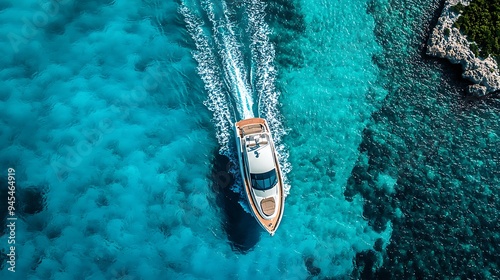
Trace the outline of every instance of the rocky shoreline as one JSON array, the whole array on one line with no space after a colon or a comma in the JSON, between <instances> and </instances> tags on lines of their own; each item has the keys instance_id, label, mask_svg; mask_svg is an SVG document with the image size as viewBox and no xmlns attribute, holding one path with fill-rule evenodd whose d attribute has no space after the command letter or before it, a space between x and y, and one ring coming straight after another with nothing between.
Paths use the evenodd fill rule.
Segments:
<instances>
[{"instance_id":1,"label":"rocky shoreline","mask_svg":"<svg viewBox=\"0 0 500 280\"><path fill-rule=\"evenodd\" d=\"M477 57L469 47L470 43L465 35L461 34L459 29L452 26L460 15L450 8L458 3L461 3L466 6L472 1L468 0L446 0L440 17L429 38L427 45L427 54L433 56L447 59L455 64L461 64L464 71L463 77L473 82L473 85L468 86L467 92L473 96L482 97L500 90L500 73L498 63L490 56L485 59Z\"/></svg>"}]
</instances>

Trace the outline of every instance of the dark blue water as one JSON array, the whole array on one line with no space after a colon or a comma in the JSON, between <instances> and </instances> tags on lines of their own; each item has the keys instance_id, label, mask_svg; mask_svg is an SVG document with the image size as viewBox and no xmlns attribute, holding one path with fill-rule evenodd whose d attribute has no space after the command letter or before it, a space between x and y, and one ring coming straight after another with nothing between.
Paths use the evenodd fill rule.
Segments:
<instances>
[{"instance_id":1,"label":"dark blue water","mask_svg":"<svg viewBox=\"0 0 500 280\"><path fill-rule=\"evenodd\" d=\"M464 89L467 82L460 78L460 67L424 55L428 34L439 14L440 1L428 1L429 3L410 3L411 8L394 6L383 15L377 13L385 7L380 1L372 1L369 10L376 20L378 40L384 44L384 54L376 59L389 92L382 108L373 115L373 120L363 131L363 141L359 147L360 156L354 168L345 193L348 199L358 193L365 198L364 213L375 230L383 230L386 222L391 220L393 227L391 242L384 253L384 262L380 269L373 256L377 249L357 255L354 277L386 279L430 278L493 279L500 277L500 272L496 259L500 229L498 225L500 162L498 143L500 103L495 99L473 100L465 96ZM394 21L407 22L394 28L388 23Z\"/></svg>"},{"instance_id":2,"label":"dark blue water","mask_svg":"<svg viewBox=\"0 0 500 280\"><path fill-rule=\"evenodd\" d=\"M440 9L441 1L322 1L194 0L172 1L0 1L1 45L0 69L1 179L0 213L7 223L7 167L16 169L16 272L9 271L7 262L9 228L3 227L0 242L2 250L1 279L272 279L364 279L449 278L492 279L500 277L497 261L499 239L500 131L500 105L497 99L472 100L464 96L459 67L425 56L425 42ZM248 213L235 163L233 122L255 115L269 120L280 154L289 193L281 226L274 237L267 236Z\"/></svg>"}]
</instances>

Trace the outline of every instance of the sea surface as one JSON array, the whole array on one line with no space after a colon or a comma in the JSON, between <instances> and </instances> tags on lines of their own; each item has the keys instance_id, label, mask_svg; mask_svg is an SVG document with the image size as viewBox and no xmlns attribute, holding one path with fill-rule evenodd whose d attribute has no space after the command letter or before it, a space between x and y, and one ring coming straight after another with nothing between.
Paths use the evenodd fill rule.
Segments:
<instances>
[{"instance_id":1,"label":"sea surface","mask_svg":"<svg viewBox=\"0 0 500 280\"><path fill-rule=\"evenodd\" d=\"M496 98L468 99L463 90L468 83L460 78L460 67L425 55L425 43L444 1L358 0L175 0L83 1L61 0L0 0L0 84L0 188L0 219L16 218L14 231L5 225L0 231L0 279L458 279L499 279L500 229L500 102ZM283 220L274 238L264 232L249 213L237 169L233 125L237 120L259 116L269 120L286 180L287 198ZM8 168L15 169L15 208L8 210ZM15 248L15 269L11 261L12 244Z\"/></svg>"}]
</instances>

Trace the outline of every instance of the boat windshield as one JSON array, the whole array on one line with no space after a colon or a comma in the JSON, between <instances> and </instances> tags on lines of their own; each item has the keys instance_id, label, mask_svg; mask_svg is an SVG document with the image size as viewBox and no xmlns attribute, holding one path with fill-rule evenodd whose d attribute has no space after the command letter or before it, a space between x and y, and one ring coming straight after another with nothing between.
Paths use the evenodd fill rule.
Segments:
<instances>
[{"instance_id":1,"label":"boat windshield","mask_svg":"<svg viewBox=\"0 0 500 280\"><path fill-rule=\"evenodd\" d=\"M250 175L252 184L252 187L258 190L266 190L270 189L276 185L277 181L277 176L276 169L273 169L269 171L264 173L256 174L251 173Z\"/></svg>"}]
</instances>

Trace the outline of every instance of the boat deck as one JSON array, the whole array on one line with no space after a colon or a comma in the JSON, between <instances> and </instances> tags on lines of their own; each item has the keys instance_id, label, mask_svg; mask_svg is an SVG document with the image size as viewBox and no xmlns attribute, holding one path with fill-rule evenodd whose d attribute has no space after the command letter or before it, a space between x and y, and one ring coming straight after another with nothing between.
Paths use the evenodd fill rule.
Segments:
<instances>
[{"instance_id":1,"label":"boat deck","mask_svg":"<svg viewBox=\"0 0 500 280\"><path fill-rule=\"evenodd\" d=\"M257 133L261 133L264 132L264 129L262 125L258 124L254 125L248 125L244 127L241 128L242 131L244 135L248 135Z\"/></svg>"},{"instance_id":2,"label":"boat deck","mask_svg":"<svg viewBox=\"0 0 500 280\"><path fill-rule=\"evenodd\" d=\"M266 219L260 215L251 194L251 183L248 178L244 178L245 191L252 211L258 222L266 231L273 236L280 223L283 215L285 195L283 189L283 184L281 171L279 167L278 158L273 147L273 159L275 163L278 175L278 193L279 201L276 201L272 198L268 198L261 201L261 207L265 215L272 214L276 209L277 215L271 219ZM235 124L240 138L243 138L248 135L259 133L269 133L269 129L265 120L261 118L253 118L240 121ZM242 168L246 168L243 164Z\"/></svg>"},{"instance_id":3,"label":"boat deck","mask_svg":"<svg viewBox=\"0 0 500 280\"><path fill-rule=\"evenodd\" d=\"M236 122L236 126L240 129L239 130L240 137L247 135L266 132L265 120L264 119L256 118L252 118L254 119L249 119L243 120L237 123Z\"/></svg>"},{"instance_id":4,"label":"boat deck","mask_svg":"<svg viewBox=\"0 0 500 280\"><path fill-rule=\"evenodd\" d=\"M270 197L261 201L261 207L265 215L272 215L274 212L276 207L276 203L274 199L275 198Z\"/></svg>"}]
</instances>

